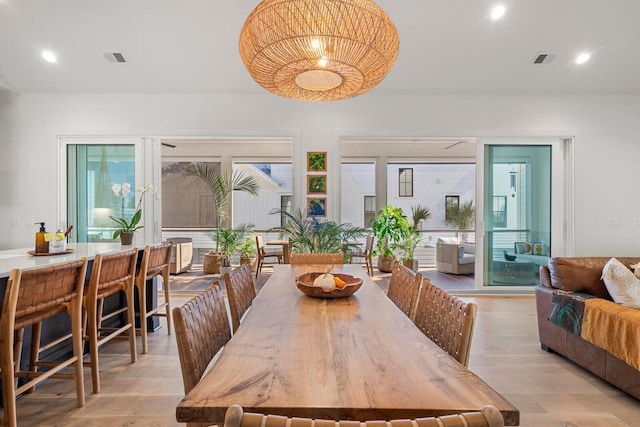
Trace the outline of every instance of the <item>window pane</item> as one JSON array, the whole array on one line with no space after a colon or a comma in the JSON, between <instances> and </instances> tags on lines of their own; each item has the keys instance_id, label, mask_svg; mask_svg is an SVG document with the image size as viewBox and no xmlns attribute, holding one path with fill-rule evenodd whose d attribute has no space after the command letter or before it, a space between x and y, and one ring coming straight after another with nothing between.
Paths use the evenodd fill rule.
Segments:
<instances>
[{"instance_id":1,"label":"window pane","mask_svg":"<svg viewBox=\"0 0 640 427\"><path fill-rule=\"evenodd\" d=\"M75 225L72 231L72 239L78 242L110 241L117 226L109 216L122 217L128 220L134 215L136 201L135 184L135 149L133 145L68 145L67 150L67 158L68 172L67 182L68 188L67 223ZM121 185L128 182L131 186L126 198L119 198L110 187L115 184ZM56 224L47 224L48 231L55 231Z\"/></svg>"},{"instance_id":2,"label":"window pane","mask_svg":"<svg viewBox=\"0 0 640 427\"><path fill-rule=\"evenodd\" d=\"M413 197L413 168L399 168L399 197Z\"/></svg>"},{"instance_id":3,"label":"window pane","mask_svg":"<svg viewBox=\"0 0 640 427\"><path fill-rule=\"evenodd\" d=\"M214 199L206 184L197 178L187 176L187 172L193 168L193 162L162 162L162 195L161 199L162 213L162 226L166 228L213 228L216 224L216 216ZM215 162L205 163L211 166L216 170L220 172L220 162Z\"/></svg>"}]
</instances>

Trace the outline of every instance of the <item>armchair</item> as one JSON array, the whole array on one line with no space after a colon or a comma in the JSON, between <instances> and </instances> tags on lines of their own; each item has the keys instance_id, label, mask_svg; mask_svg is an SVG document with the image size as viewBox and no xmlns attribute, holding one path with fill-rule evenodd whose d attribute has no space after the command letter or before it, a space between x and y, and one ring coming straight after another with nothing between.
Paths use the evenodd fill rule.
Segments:
<instances>
[{"instance_id":1,"label":"armchair","mask_svg":"<svg viewBox=\"0 0 640 427\"><path fill-rule=\"evenodd\" d=\"M438 271L446 273L459 274L473 274L475 267L475 244L471 243L459 243L458 238L439 238L436 247L436 266Z\"/></svg>"}]
</instances>

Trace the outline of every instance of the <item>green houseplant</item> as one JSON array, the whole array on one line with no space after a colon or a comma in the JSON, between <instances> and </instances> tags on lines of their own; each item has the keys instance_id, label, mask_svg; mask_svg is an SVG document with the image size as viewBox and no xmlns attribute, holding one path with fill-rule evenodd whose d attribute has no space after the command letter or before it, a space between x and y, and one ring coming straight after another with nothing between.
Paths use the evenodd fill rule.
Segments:
<instances>
[{"instance_id":1,"label":"green houseplant","mask_svg":"<svg viewBox=\"0 0 640 427\"><path fill-rule=\"evenodd\" d=\"M249 264L253 271L255 267L256 254L257 250L256 241L255 237L251 235L252 236L246 236L244 240L241 244L238 251L240 255L240 265Z\"/></svg>"},{"instance_id":2,"label":"green houseplant","mask_svg":"<svg viewBox=\"0 0 640 427\"><path fill-rule=\"evenodd\" d=\"M376 214L372 220L372 232L376 240L376 244L374 254L378 256L378 270L385 272L391 272L393 264L395 260L395 250L399 248L411 232L413 228L401 209L388 204Z\"/></svg>"},{"instance_id":3,"label":"green houseplant","mask_svg":"<svg viewBox=\"0 0 640 427\"><path fill-rule=\"evenodd\" d=\"M142 204L144 196L147 192L151 192L157 198L156 191L150 186L145 186L142 190L137 190L140 194L134 213L130 220L126 220L124 213L125 200L130 191L131 184L125 181L122 185L114 184L111 187L112 190L119 199L121 199L121 217L110 216L110 219L114 221L120 228L114 231L112 238L116 239L120 236L122 244L127 245L132 244L133 234L139 229L144 228L145 227L139 224L142 217Z\"/></svg>"},{"instance_id":4,"label":"green houseplant","mask_svg":"<svg viewBox=\"0 0 640 427\"><path fill-rule=\"evenodd\" d=\"M431 211L425 206L420 204L411 207L411 217L413 224L412 228L405 239L399 246L404 251L403 264L407 267L417 272L419 266L417 261L414 257L415 250L421 240L421 236L419 230L421 221L427 221L431 216Z\"/></svg>"},{"instance_id":5,"label":"green houseplant","mask_svg":"<svg viewBox=\"0 0 640 427\"><path fill-rule=\"evenodd\" d=\"M274 229L287 236L290 243L291 251L297 253L328 253L345 252L345 248L350 244L365 235L365 230L348 223L339 224L333 221L311 216L304 210L298 208L292 213L278 208L270 213L284 215L286 219L283 227Z\"/></svg>"}]
</instances>

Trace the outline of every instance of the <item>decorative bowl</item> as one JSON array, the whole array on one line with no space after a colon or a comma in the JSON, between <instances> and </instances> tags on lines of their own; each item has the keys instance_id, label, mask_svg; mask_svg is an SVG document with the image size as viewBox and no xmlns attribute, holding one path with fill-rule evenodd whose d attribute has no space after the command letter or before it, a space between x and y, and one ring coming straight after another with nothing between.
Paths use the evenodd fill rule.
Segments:
<instances>
[{"instance_id":1,"label":"decorative bowl","mask_svg":"<svg viewBox=\"0 0 640 427\"><path fill-rule=\"evenodd\" d=\"M310 297L327 299L348 297L357 291L362 286L362 279L346 274L336 273L332 273L333 276L340 278L347 285L342 289L337 288L331 291L326 291L320 287L314 286L313 285L314 280L319 276L326 273L320 272L303 273L295 278L295 282L299 290Z\"/></svg>"}]
</instances>

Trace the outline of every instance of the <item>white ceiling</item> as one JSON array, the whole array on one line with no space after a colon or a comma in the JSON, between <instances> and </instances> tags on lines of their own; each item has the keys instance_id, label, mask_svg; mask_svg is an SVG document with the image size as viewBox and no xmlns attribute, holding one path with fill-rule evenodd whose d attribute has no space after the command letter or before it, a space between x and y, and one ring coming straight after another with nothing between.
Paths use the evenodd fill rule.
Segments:
<instances>
[{"instance_id":1,"label":"white ceiling","mask_svg":"<svg viewBox=\"0 0 640 427\"><path fill-rule=\"evenodd\" d=\"M497 2L486 0L377 0L393 21L400 35L400 53L394 68L372 94L640 94L640 0L504 0L507 11L502 21L489 20L490 7ZM0 87L17 93L52 92L261 94L265 92L248 75L238 55L238 35L244 19L260 0L0 0ZM106 62L104 52L122 52L130 63L122 65ZM541 52L557 54L553 62L546 65L532 65L533 58ZM45 63L39 55L44 48L55 50L60 60L55 64ZM584 50L592 52L592 60L582 66L573 64L576 55Z\"/></svg>"}]
</instances>

